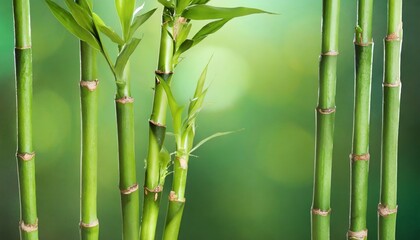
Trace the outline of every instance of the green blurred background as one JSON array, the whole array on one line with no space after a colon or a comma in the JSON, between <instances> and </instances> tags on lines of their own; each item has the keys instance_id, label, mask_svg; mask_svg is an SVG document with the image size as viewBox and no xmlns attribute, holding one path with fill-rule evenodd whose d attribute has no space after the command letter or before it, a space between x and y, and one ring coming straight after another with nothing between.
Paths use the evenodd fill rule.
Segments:
<instances>
[{"instance_id":1,"label":"green blurred background","mask_svg":"<svg viewBox=\"0 0 420 240\"><path fill-rule=\"evenodd\" d=\"M215 132L242 129L246 130L210 142L195 153L200 157L191 159L187 195L187 201L180 239L309 239L312 189L314 141L314 110L317 99L318 57L320 50L321 1L306 0L292 1L212 0L212 6L247 6L265 9L281 15L256 15L234 20L217 33L189 52L177 69L173 85L177 98L185 104L193 93L194 84L206 62L213 55L208 79L211 84L206 106L199 118L197 141ZM78 239L79 205L79 164L80 134L78 41L55 20L43 1L31 1L34 75L34 143L37 154L37 185L40 239ZM404 1L404 40L402 64L402 78L403 82L399 157L399 208L397 230L398 239L417 239L420 226L419 192L420 118L419 44L420 31L418 20L420 3L416 1ZM0 239L18 239L19 201L15 154L16 138L14 82L12 1L4 0L0 4ZM348 227L349 187L349 155L351 148L353 93L353 32L356 16L356 1L342 1L340 29L340 52L337 88L337 107L332 192L332 239L344 239ZM121 222L117 172L116 129L113 95L115 89L112 76L104 61L100 59L100 74L99 193L99 214L101 239L121 239ZM151 110L152 90L157 59L161 8L142 29L143 40L132 61L133 94L136 99L136 143L139 183L143 182L143 172L147 141L147 120ZM381 94L383 47L382 40L386 32L386 1L375 1L374 26L375 52L372 95L371 136L371 166L370 170L368 224L370 239L376 239L376 208L379 197L381 114ZM109 25L119 29L113 1L96 1L95 9ZM146 10L158 6L157 1L146 1ZM163 200L161 213L165 213L167 203ZM173 141L168 137L167 146L173 148ZM169 188L171 177L168 177L165 196ZM160 236L163 222L162 218L159 229Z\"/></svg>"}]
</instances>

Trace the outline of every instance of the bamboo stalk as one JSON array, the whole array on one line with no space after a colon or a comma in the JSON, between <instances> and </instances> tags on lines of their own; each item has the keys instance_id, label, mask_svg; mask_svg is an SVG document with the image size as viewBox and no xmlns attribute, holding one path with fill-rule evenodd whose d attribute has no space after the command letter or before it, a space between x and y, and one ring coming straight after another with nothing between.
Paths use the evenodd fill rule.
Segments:
<instances>
[{"instance_id":1,"label":"bamboo stalk","mask_svg":"<svg viewBox=\"0 0 420 240\"><path fill-rule=\"evenodd\" d=\"M14 21L15 33L15 67L16 89L17 113L17 158L20 198L20 238L23 240L38 240L38 223L36 203L35 163L35 155L32 143L32 91L33 87L32 74L32 55L31 38L30 15L30 7L29 0L13 0Z\"/></svg>"},{"instance_id":2,"label":"bamboo stalk","mask_svg":"<svg viewBox=\"0 0 420 240\"><path fill-rule=\"evenodd\" d=\"M338 49L338 38L339 16L340 0L323 0L322 39L322 49L319 73L319 95L317 111L316 130L316 147L315 166L314 189L312 209L312 239L316 240L320 239L324 240L330 238L330 215L331 175L333 147L334 124L335 114L336 72Z\"/></svg>"},{"instance_id":3,"label":"bamboo stalk","mask_svg":"<svg viewBox=\"0 0 420 240\"><path fill-rule=\"evenodd\" d=\"M388 0L388 26L387 35L385 39L385 61L384 72L383 95L383 115L382 138L381 186L380 202L378 207L379 221L379 239L384 240L395 239L397 207L397 171L399 119L400 107L401 84L400 75L400 66L402 39L402 0Z\"/></svg>"},{"instance_id":4,"label":"bamboo stalk","mask_svg":"<svg viewBox=\"0 0 420 240\"><path fill-rule=\"evenodd\" d=\"M367 230L366 219L368 192L368 182L369 162L370 158L369 151L369 134L370 112L371 87L373 52L372 27L373 0L358 0L358 6L357 23L354 42L355 46L355 97L354 108L353 131L353 141L352 154L350 155L351 165L351 184L350 223L349 230L346 237L350 240L362 240L367 239Z\"/></svg>"},{"instance_id":5,"label":"bamboo stalk","mask_svg":"<svg viewBox=\"0 0 420 240\"><path fill-rule=\"evenodd\" d=\"M138 240L139 234L139 227L140 223L139 216L139 196L138 185L136 177L135 149L134 138L134 108L133 106L134 100L131 96L130 84L130 80L128 76L129 68L129 63L126 64L122 84L117 84L116 103L117 126L118 132L119 171L120 182L119 184L121 196L123 223L123 240Z\"/></svg>"},{"instance_id":6,"label":"bamboo stalk","mask_svg":"<svg viewBox=\"0 0 420 240\"><path fill-rule=\"evenodd\" d=\"M80 87L81 107L81 119L82 124L81 129L82 133L81 146L82 151L81 156L81 209L80 232L82 240L97 240L99 237L99 222L97 216L97 169L98 151L97 147L98 123L98 94L97 87L99 82L97 78L96 51L84 42L80 41L81 77ZM80 0L76 2L80 5ZM92 4L91 0L88 3Z\"/></svg>"},{"instance_id":7,"label":"bamboo stalk","mask_svg":"<svg viewBox=\"0 0 420 240\"><path fill-rule=\"evenodd\" d=\"M141 233L140 238L143 240L154 240L155 238L161 195L163 188L163 184L161 180L161 173L160 154L162 150L166 132L167 99L163 87L159 84L159 80L156 78L154 98L152 112L149 122L149 143L145 174L144 197L143 213L141 225ZM158 63L158 69L155 73L160 76L169 84L172 78L173 70L172 58L173 54L173 41L170 35L173 23L170 16L168 7L163 9L162 19L160 49Z\"/></svg>"}]
</instances>

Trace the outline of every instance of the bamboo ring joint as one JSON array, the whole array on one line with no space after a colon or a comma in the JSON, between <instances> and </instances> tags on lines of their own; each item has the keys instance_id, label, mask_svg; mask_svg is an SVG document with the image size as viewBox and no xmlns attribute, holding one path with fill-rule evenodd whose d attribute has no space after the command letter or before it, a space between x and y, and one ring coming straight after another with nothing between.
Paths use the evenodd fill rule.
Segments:
<instances>
[{"instance_id":1,"label":"bamboo ring joint","mask_svg":"<svg viewBox=\"0 0 420 240\"><path fill-rule=\"evenodd\" d=\"M152 120L149 120L149 123L157 127L162 127L166 128L166 126L160 123L156 122Z\"/></svg>"},{"instance_id":2,"label":"bamboo ring joint","mask_svg":"<svg viewBox=\"0 0 420 240\"><path fill-rule=\"evenodd\" d=\"M167 72L159 70L156 70L155 73L157 75L161 75L159 76L166 75L171 75L174 73L171 71Z\"/></svg>"},{"instance_id":3,"label":"bamboo ring joint","mask_svg":"<svg viewBox=\"0 0 420 240\"><path fill-rule=\"evenodd\" d=\"M33 47L30 45L26 45L28 46L15 46L15 49L20 50L32 49L31 48Z\"/></svg>"},{"instance_id":4,"label":"bamboo ring joint","mask_svg":"<svg viewBox=\"0 0 420 240\"><path fill-rule=\"evenodd\" d=\"M387 217L387 216L392 214L396 214L398 210L398 206L397 205L395 209L389 209L387 206L380 204L378 206L378 214L382 217Z\"/></svg>"},{"instance_id":5,"label":"bamboo ring joint","mask_svg":"<svg viewBox=\"0 0 420 240\"><path fill-rule=\"evenodd\" d=\"M156 188L152 189L148 188L149 187L144 186L144 191L145 195L148 195L148 193L154 193L154 200L155 202L158 198L159 193L163 191L163 187L160 185L159 184Z\"/></svg>"},{"instance_id":6,"label":"bamboo ring joint","mask_svg":"<svg viewBox=\"0 0 420 240\"><path fill-rule=\"evenodd\" d=\"M385 41L389 41L387 42L394 41L399 41L400 39L400 38L396 32L392 33L388 35L385 37Z\"/></svg>"},{"instance_id":7,"label":"bamboo ring joint","mask_svg":"<svg viewBox=\"0 0 420 240\"><path fill-rule=\"evenodd\" d=\"M348 238L356 240L364 240L368 235L368 230L366 229L361 231L355 232L349 230L347 234L348 236Z\"/></svg>"},{"instance_id":8,"label":"bamboo ring joint","mask_svg":"<svg viewBox=\"0 0 420 240\"><path fill-rule=\"evenodd\" d=\"M134 98L126 96L123 97L119 99L114 100L118 103L125 104L129 103L133 103L134 102Z\"/></svg>"},{"instance_id":9,"label":"bamboo ring joint","mask_svg":"<svg viewBox=\"0 0 420 240\"><path fill-rule=\"evenodd\" d=\"M81 221L80 223L80 227L83 228L91 228L95 227L99 225L99 221L97 220L95 220L89 223L85 223Z\"/></svg>"},{"instance_id":10,"label":"bamboo ring joint","mask_svg":"<svg viewBox=\"0 0 420 240\"><path fill-rule=\"evenodd\" d=\"M336 108L335 107L333 108L325 108L325 109L318 107L317 110L320 114L325 115L331 114L336 112Z\"/></svg>"},{"instance_id":11,"label":"bamboo ring joint","mask_svg":"<svg viewBox=\"0 0 420 240\"><path fill-rule=\"evenodd\" d=\"M312 209L311 212L312 210L312 214L321 216L325 217L329 215L331 211L331 209L327 210L327 211L319 209Z\"/></svg>"},{"instance_id":12,"label":"bamboo ring joint","mask_svg":"<svg viewBox=\"0 0 420 240\"><path fill-rule=\"evenodd\" d=\"M369 161L370 159L370 154L368 153L364 154L360 154L362 155L354 154L350 154L350 156L349 156L352 161Z\"/></svg>"},{"instance_id":13,"label":"bamboo ring joint","mask_svg":"<svg viewBox=\"0 0 420 240\"><path fill-rule=\"evenodd\" d=\"M354 44L357 46L365 47L373 45L375 43L372 41L370 41L366 43L355 41L354 40Z\"/></svg>"},{"instance_id":14,"label":"bamboo ring joint","mask_svg":"<svg viewBox=\"0 0 420 240\"><path fill-rule=\"evenodd\" d=\"M96 90L97 87L99 83L99 80L96 79L92 81L83 81L85 80L80 81L80 86L86 88L90 91L92 92L92 91Z\"/></svg>"},{"instance_id":15,"label":"bamboo ring joint","mask_svg":"<svg viewBox=\"0 0 420 240\"><path fill-rule=\"evenodd\" d=\"M35 220L37 221L33 224L27 224L23 222L25 221L20 221L20 226L21 230L28 233L33 232L38 230L38 219Z\"/></svg>"},{"instance_id":16,"label":"bamboo ring joint","mask_svg":"<svg viewBox=\"0 0 420 240\"><path fill-rule=\"evenodd\" d=\"M35 152L31 152L33 153L17 153L16 156L20 159L24 161L29 161L33 160L35 156Z\"/></svg>"},{"instance_id":17,"label":"bamboo ring joint","mask_svg":"<svg viewBox=\"0 0 420 240\"><path fill-rule=\"evenodd\" d=\"M169 201L174 202L185 203L186 199L184 198L181 199L179 198L178 197L175 192L176 191L171 191L169 195Z\"/></svg>"},{"instance_id":18,"label":"bamboo ring joint","mask_svg":"<svg viewBox=\"0 0 420 240\"><path fill-rule=\"evenodd\" d=\"M383 85L382 83L383 87L387 87L394 88L399 87L401 86L401 82L400 80L394 83L385 83L384 81Z\"/></svg>"},{"instance_id":19,"label":"bamboo ring joint","mask_svg":"<svg viewBox=\"0 0 420 240\"><path fill-rule=\"evenodd\" d=\"M334 50L332 50L327 52L321 53L321 56L338 56L339 54L339 52Z\"/></svg>"},{"instance_id":20,"label":"bamboo ring joint","mask_svg":"<svg viewBox=\"0 0 420 240\"><path fill-rule=\"evenodd\" d=\"M128 195L138 190L138 185L137 183L131 186L126 189L120 189L120 192L125 195Z\"/></svg>"}]
</instances>

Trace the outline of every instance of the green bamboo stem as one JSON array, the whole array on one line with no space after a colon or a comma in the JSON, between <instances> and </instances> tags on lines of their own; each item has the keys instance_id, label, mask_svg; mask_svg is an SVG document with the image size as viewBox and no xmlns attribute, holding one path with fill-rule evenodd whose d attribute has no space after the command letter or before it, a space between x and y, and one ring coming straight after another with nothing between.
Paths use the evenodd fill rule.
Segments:
<instances>
[{"instance_id":1,"label":"green bamboo stem","mask_svg":"<svg viewBox=\"0 0 420 240\"><path fill-rule=\"evenodd\" d=\"M123 221L123 240L138 240L139 236L139 227L140 223L139 216L139 196L138 185L136 177L135 149L134 136L134 109L133 104L134 100L131 96L130 85L130 81L128 76L129 68L129 64L128 62L124 72L123 80L121 84L117 84L116 103L118 138L119 168L119 174L120 180L119 184L121 196L122 213Z\"/></svg>"},{"instance_id":2,"label":"green bamboo stem","mask_svg":"<svg viewBox=\"0 0 420 240\"><path fill-rule=\"evenodd\" d=\"M338 39L339 17L340 0L323 0L322 49L319 74L319 95L317 113L315 170L313 202L312 207L312 240L324 240L330 238L330 213L331 177L333 145L335 110L336 76L336 71L338 51Z\"/></svg>"},{"instance_id":3,"label":"green bamboo stem","mask_svg":"<svg viewBox=\"0 0 420 240\"><path fill-rule=\"evenodd\" d=\"M397 207L397 171L399 119L400 107L401 84L400 75L400 66L402 39L402 0L388 0L388 25L387 36L385 39L385 63L384 72L383 95L383 115L382 138L381 186L380 202L378 207L379 219L379 228L378 232L380 240L388 240L395 239Z\"/></svg>"},{"instance_id":4,"label":"green bamboo stem","mask_svg":"<svg viewBox=\"0 0 420 240\"><path fill-rule=\"evenodd\" d=\"M163 184L161 181L161 166L159 156L162 149L166 131L167 98L163 88L156 78L154 99L152 113L149 122L149 143L145 174L144 197L143 213L141 227L141 233L140 238L143 240L154 240L155 238L161 195L163 188ZM169 84L172 78L173 68L172 60L173 52L173 41L169 33L172 33L172 21L168 13L169 9L165 8L162 18L160 49L158 63L158 69L155 73L161 76Z\"/></svg>"},{"instance_id":5,"label":"green bamboo stem","mask_svg":"<svg viewBox=\"0 0 420 240\"><path fill-rule=\"evenodd\" d=\"M369 134L370 112L371 87L373 54L372 25L373 0L358 0L358 16L354 42L355 46L355 97L354 108L353 131L353 141L352 154L350 155L351 165L351 190L350 194L351 198L350 209L350 224L347 236L348 240L363 240L367 239L367 230L366 219L368 192L368 183L369 161L370 157L369 152Z\"/></svg>"},{"instance_id":6,"label":"green bamboo stem","mask_svg":"<svg viewBox=\"0 0 420 240\"><path fill-rule=\"evenodd\" d=\"M32 91L33 87L32 74L32 55L31 38L30 15L30 7L29 0L13 0L14 21L15 33L15 67L16 89L17 113L17 160L20 196L20 238L23 240L38 240L38 223L36 203L35 163L35 155L32 143Z\"/></svg>"}]
</instances>

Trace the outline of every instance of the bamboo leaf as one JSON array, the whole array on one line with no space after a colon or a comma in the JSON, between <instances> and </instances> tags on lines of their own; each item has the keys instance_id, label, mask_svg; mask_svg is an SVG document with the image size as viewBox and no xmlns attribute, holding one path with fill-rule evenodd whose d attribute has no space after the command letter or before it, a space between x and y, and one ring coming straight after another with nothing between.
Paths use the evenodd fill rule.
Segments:
<instances>
[{"instance_id":1,"label":"bamboo leaf","mask_svg":"<svg viewBox=\"0 0 420 240\"><path fill-rule=\"evenodd\" d=\"M195 34L193 38L194 44L195 45L202 41L204 39L209 35L214 33L221 29L227 22L231 20L231 18L227 18L229 19L223 19L208 23L203 27Z\"/></svg>"},{"instance_id":2,"label":"bamboo leaf","mask_svg":"<svg viewBox=\"0 0 420 240\"><path fill-rule=\"evenodd\" d=\"M188 39L184 41L174 55L174 57L173 57L175 60L178 59L181 54L188 50L193 46L194 46L194 41L189 39Z\"/></svg>"},{"instance_id":3,"label":"bamboo leaf","mask_svg":"<svg viewBox=\"0 0 420 240\"><path fill-rule=\"evenodd\" d=\"M139 27L147 21L154 13L157 9L156 8L146 13L135 17L131 26L130 27L130 31L129 38L131 38Z\"/></svg>"},{"instance_id":4,"label":"bamboo leaf","mask_svg":"<svg viewBox=\"0 0 420 240\"><path fill-rule=\"evenodd\" d=\"M82 8L82 7L72 0L65 0L65 2L68 8L69 8L72 15L78 24L90 32L94 34L93 23L92 18L86 9Z\"/></svg>"},{"instance_id":5,"label":"bamboo leaf","mask_svg":"<svg viewBox=\"0 0 420 240\"><path fill-rule=\"evenodd\" d=\"M222 132L216 133L202 140L197 144L193 147L189 153L189 154L193 152L203 145L204 144L209 141L215 138L231 134L236 132L238 131L230 131L226 132Z\"/></svg>"},{"instance_id":6,"label":"bamboo leaf","mask_svg":"<svg viewBox=\"0 0 420 240\"><path fill-rule=\"evenodd\" d=\"M158 2L162 4L164 6L170 8L174 8L175 6L174 0L158 0Z\"/></svg>"},{"instance_id":7,"label":"bamboo leaf","mask_svg":"<svg viewBox=\"0 0 420 240\"><path fill-rule=\"evenodd\" d=\"M217 7L205 5L195 5L186 9L182 14L182 16L188 19L200 20L221 19L232 18L244 16L253 14L264 13L272 14L272 13L258 9L252 8L239 7L233 8L229 8Z\"/></svg>"},{"instance_id":8,"label":"bamboo leaf","mask_svg":"<svg viewBox=\"0 0 420 240\"><path fill-rule=\"evenodd\" d=\"M177 0L176 3L177 7L176 5L176 11L179 12L183 12L188 5L189 7L189 5L191 1L192 0Z\"/></svg>"},{"instance_id":9,"label":"bamboo leaf","mask_svg":"<svg viewBox=\"0 0 420 240\"><path fill-rule=\"evenodd\" d=\"M100 43L99 43L97 38L94 36L88 31L79 25L73 17L69 12L62 8L57 4L50 0L46 0L46 2L48 6L53 14L62 25L71 33L83 41L87 43L97 50L101 51Z\"/></svg>"},{"instance_id":10,"label":"bamboo leaf","mask_svg":"<svg viewBox=\"0 0 420 240\"><path fill-rule=\"evenodd\" d=\"M134 38L130 41L130 42L124 45L117 58L115 65L115 71L117 75L117 76L121 77L125 68L126 65L130 57L142 39Z\"/></svg>"},{"instance_id":11,"label":"bamboo leaf","mask_svg":"<svg viewBox=\"0 0 420 240\"><path fill-rule=\"evenodd\" d=\"M193 5L198 4L196 5L205 4L207 3L211 0L192 0L191 5Z\"/></svg>"},{"instance_id":12,"label":"bamboo leaf","mask_svg":"<svg viewBox=\"0 0 420 240\"><path fill-rule=\"evenodd\" d=\"M80 0L78 3L81 7L87 11L88 11L88 12L91 16L92 12L92 7L91 2L89 2L85 0Z\"/></svg>"},{"instance_id":13,"label":"bamboo leaf","mask_svg":"<svg viewBox=\"0 0 420 240\"><path fill-rule=\"evenodd\" d=\"M157 75L158 78L162 87L163 87L167 97L170 110L171 113L173 118L173 124L174 132L176 139L179 139L182 127L182 115L183 107L179 106L169 86L161 76ZM180 140L176 140L177 142Z\"/></svg>"},{"instance_id":14,"label":"bamboo leaf","mask_svg":"<svg viewBox=\"0 0 420 240\"><path fill-rule=\"evenodd\" d=\"M126 40L128 39L131 23L133 18L133 14L135 7L135 0L115 0L116 7L118 15L119 16L122 29L124 38Z\"/></svg>"},{"instance_id":15,"label":"bamboo leaf","mask_svg":"<svg viewBox=\"0 0 420 240\"><path fill-rule=\"evenodd\" d=\"M121 46L125 44L124 40L111 28L104 23L104 22L97 14L93 13L93 19L98 29L103 33L112 41L116 43Z\"/></svg>"}]
</instances>

